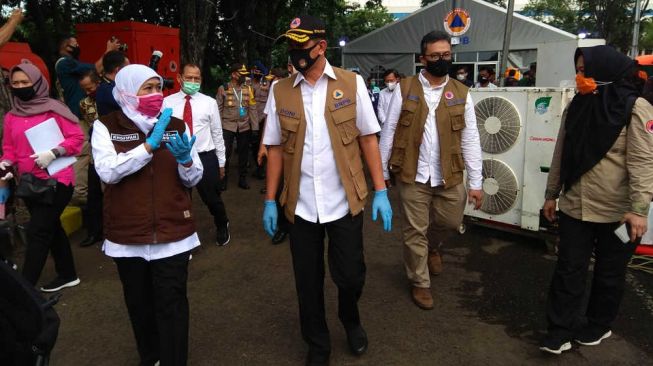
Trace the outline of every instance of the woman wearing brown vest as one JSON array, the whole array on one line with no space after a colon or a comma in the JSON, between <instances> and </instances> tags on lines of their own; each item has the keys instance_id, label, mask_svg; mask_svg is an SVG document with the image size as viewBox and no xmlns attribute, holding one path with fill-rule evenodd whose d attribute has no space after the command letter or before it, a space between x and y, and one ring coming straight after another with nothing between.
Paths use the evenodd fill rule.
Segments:
<instances>
[{"instance_id":1,"label":"woman wearing brown vest","mask_svg":"<svg viewBox=\"0 0 653 366\"><path fill-rule=\"evenodd\" d=\"M104 227L106 239L102 250L115 261L123 287L124 296L135 336L142 365L153 365L159 361L161 365L186 365L188 345L188 301L186 295L187 270L190 251L200 245L193 221L189 188L197 184L202 177L203 167L193 144L194 137L189 140L187 127L184 122L171 116L172 110L167 109L160 113L163 100L161 92L162 78L155 72L144 65L128 65L117 74L113 95L122 109L102 117L93 124L92 147L96 170L106 186L104 194Z\"/></svg>"}]
</instances>

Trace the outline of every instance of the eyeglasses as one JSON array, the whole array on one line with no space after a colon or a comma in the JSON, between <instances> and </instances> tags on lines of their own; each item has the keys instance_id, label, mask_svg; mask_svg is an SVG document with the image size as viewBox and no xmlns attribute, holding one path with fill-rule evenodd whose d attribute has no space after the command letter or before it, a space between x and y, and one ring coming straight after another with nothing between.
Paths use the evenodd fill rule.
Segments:
<instances>
[{"instance_id":1,"label":"eyeglasses","mask_svg":"<svg viewBox=\"0 0 653 366\"><path fill-rule=\"evenodd\" d=\"M433 53L429 55L424 55L425 58L430 61L437 61L441 59L447 60L451 60L452 56L451 52L446 52L442 53Z\"/></svg>"}]
</instances>

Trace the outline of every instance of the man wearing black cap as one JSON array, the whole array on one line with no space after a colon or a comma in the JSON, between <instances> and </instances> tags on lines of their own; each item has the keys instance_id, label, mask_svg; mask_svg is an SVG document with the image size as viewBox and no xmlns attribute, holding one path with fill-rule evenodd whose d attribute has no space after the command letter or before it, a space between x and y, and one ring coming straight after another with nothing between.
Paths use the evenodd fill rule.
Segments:
<instances>
[{"instance_id":1,"label":"man wearing black cap","mask_svg":"<svg viewBox=\"0 0 653 366\"><path fill-rule=\"evenodd\" d=\"M245 85L245 80L249 72L245 66L240 64L233 64L231 67L231 79L226 88L221 86L218 90L217 100L221 117L226 151L226 174L222 181L223 185L221 189L226 190L229 173L229 165L234 139L237 139L237 148L239 177L238 186L243 189L250 189L247 179L248 154L253 126L258 130L258 120L255 100L253 91L250 86Z\"/></svg>"},{"instance_id":2,"label":"man wearing black cap","mask_svg":"<svg viewBox=\"0 0 653 366\"><path fill-rule=\"evenodd\" d=\"M363 217L362 213L368 191L361 155L365 157L374 185L375 193L372 209L372 220L381 212L385 231L391 230L392 213L383 177L376 134L380 129L363 80L353 73L331 66L325 56L327 47L325 26L322 21L310 16L301 16L292 21L289 29L283 36L287 39L290 58L298 73L287 79L282 79L272 85L266 108L267 118L263 143L270 146L268 153L267 188L263 219L266 232L272 237L276 229L277 211L274 199L282 172L284 181L280 202L290 223L290 245L299 304L302 334L309 347L307 365L328 365L331 346L324 308L324 238L329 237L328 257L331 276L338 288L338 315L345 329L350 350L356 355L362 355L367 349L367 336L361 325L357 303L361 295L365 277L362 236Z\"/></svg>"}]
</instances>

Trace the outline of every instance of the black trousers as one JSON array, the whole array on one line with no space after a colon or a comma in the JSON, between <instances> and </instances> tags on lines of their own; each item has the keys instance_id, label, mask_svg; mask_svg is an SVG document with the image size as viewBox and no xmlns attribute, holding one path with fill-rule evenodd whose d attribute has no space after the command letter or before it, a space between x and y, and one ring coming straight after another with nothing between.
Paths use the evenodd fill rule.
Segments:
<instances>
[{"instance_id":1,"label":"black trousers","mask_svg":"<svg viewBox=\"0 0 653 366\"><path fill-rule=\"evenodd\" d=\"M73 187L58 183L56 188L56 192L54 204L49 205L27 200L25 200L30 216L30 220L27 232L27 246L23 268L23 275L31 284L36 285L46 261L50 251L53 257L57 274L60 278L73 280L77 278L73 256L68 238L61 224L60 216L72 197Z\"/></svg>"},{"instance_id":2,"label":"black trousers","mask_svg":"<svg viewBox=\"0 0 653 366\"><path fill-rule=\"evenodd\" d=\"M622 243L614 233L620 223L594 223L578 220L560 212L560 240L558 258L550 288L546 311L550 333L554 333L564 338L569 338L582 323L583 310L582 306L586 291L586 279L591 256L595 254L594 272L588 306L585 312L589 326L598 327L606 332L617 315L624 289L627 265L636 247L633 243Z\"/></svg>"},{"instance_id":3,"label":"black trousers","mask_svg":"<svg viewBox=\"0 0 653 366\"><path fill-rule=\"evenodd\" d=\"M149 261L137 257L131 258L114 258L123 287L124 297L135 337L142 366L152 366L159 359L161 366L183 366L187 364L189 317L189 307L187 297L187 286L189 251L174 256L157 260Z\"/></svg>"},{"instance_id":4,"label":"black trousers","mask_svg":"<svg viewBox=\"0 0 653 366\"><path fill-rule=\"evenodd\" d=\"M338 315L345 329L352 329L360 324L359 312L357 303L361 295L365 280L366 267L364 260L362 234L363 214L352 217L350 214L338 220L324 224L309 222L296 215L294 224L290 225L290 243L300 314L301 329L303 338L308 344L313 357L327 356L330 352L330 339L325 316L324 293L324 244L325 234L329 236L328 260L331 276L338 289Z\"/></svg>"},{"instance_id":5,"label":"black trousers","mask_svg":"<svg viewBox=\"0 0 653 366\"><path fill-rule=\"evenodd\" d=\"M229 131L223 129L223 135L225 143L226 153L226 159L225 170L227 175L228 175L230 159L232 153L234 140L237 140L237 147L238 163L239 177L246 177L247 173L248 158L248 154L251 137L251 130L236 132Z\"/></svg>"},{"instance_id":6,"label":"black trousers","mask_svg":"<svg viewBox=\"0 0 653 366\"><path fill-rule=\"evenodd\" d=\"M208 208L214 219L214 223L216 227L224 227L228 221L227 215L224 204L221 197L219 170L219 162L214 150L198 153L204 169L202 178L196 186L196 188L202 200Z\"/></svg>"},{"instance_id":7,"label":"black trousers","mask_svg":"<svg viewBox=\"0 0 653 366\"><path fill-rule=\"evenodd\" d=\"M101 181L93 163L88 165L88 190L87 194L86 217L85 216L87 232L89 236L97 236L99 237L103 235L103 194L101 186Z\"/></svg>"}]
</instances>

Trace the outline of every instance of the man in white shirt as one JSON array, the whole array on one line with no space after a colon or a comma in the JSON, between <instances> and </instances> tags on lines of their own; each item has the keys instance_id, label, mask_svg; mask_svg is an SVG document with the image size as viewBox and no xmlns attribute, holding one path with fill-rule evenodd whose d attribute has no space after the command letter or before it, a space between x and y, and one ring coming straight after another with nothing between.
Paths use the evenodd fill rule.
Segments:
<instances>
[{"instance_id":1,"label":"man in white shirt","mask_svg":"<svg viewBox=\"0 0 653 366\"><path fill-rule=\"evenodd\" d=\"M386 231L390 231L392 214L383 177L376 135L379 128L365 85L361 77L342 69L331 67L325 56L327 46L324 22L312 16L294 18L286 34L292 63L299 73L272 85L266 108L267 118L263 143L268 146L267 189L263 218L264 228L270 237L274 234L277 224L277 208L274 198L283 172L284 186L280 199L290 225L290 245L299 303L302 334L309 347L307 365L328 365L331 347L325 316L324 293L324 239L328 234L329 242L328 252L330 273L338 288L338 315L346 331L349 348L353 354L361 356L367 349L367 336L361 324L358 308L358 301L362 293L366 270L363 253L362 212L368 192L360 153L365 157L374 185L375 196L372 208L373 220L380 210Z\"/></svg>"},{"instance_id":2,"label":"man in white shirt","mask_svg":"<svg viewBox=\"0 0 653 366\"><path fill-rule=\"evenodd\" d=\"M477 78L477 82L475 84L474 88L486 88L493 89L498 87L491 81L493 71L491 68L486 66L482 66L479 70L479 74Z\"/></svg>"},{"instance_id":3,"label":"man in white shirt","mask_svg":"<svg viewBox=\"0 0 653 366\"><path fill-rule=\"evenodd\" d=\"M380 125L383 126L387 118L387 114L391 99L394 92L399 85L400 81L400 77L398 71L394 69L387 69L383 75L385 86L387 87L380 91L379 99L377 107L377 114Z\"/></svg>"},{"instance_id":4,"label":"man in white shirt","mask_svg":"<svg viewBox=\"0 0 653 366\"><path fill-rule=\"evenodd\" d=\"M199 92L202 80L199 65L189 63L182 65L178 79L182 89L174 94L170 95L164 99L164 108L172 108L174 117L182 119L187 125L191 135L196 137L195 147L198 152L204 168L203 177L196 187L202 200L207 206L213 217L217 233L216 243L220 246L226 245L230 240L229 223L224 204L221 198L220 181L225 176L225 148L219 111L216 100Z\"/></svg>"},{"instance_id":5,"label":"man in white shirt","mask_svg":"<svg viewBox=\"0 0 653 366\"><path fill-rule=\"evenodd\" d=\"M465 201L465 186L463 182L463 169L467 169L469 185L468 197L478 210L482 199L482 157L473 103L467 87L448 77L452 58L450 38L444 31L434 31L424 36L421 43L421 61L426 67L419 75L402 80L400 93L395 93L391 101L388 117L381 133L380 145L385 179L390 179L389 170L395 174L401 200L405 266L408 277L412 283L412 297L417 306L427 310L433 308L429 274L441 273L442 265L438 245L462 223Z\"/></svg>"}]
</instances>

